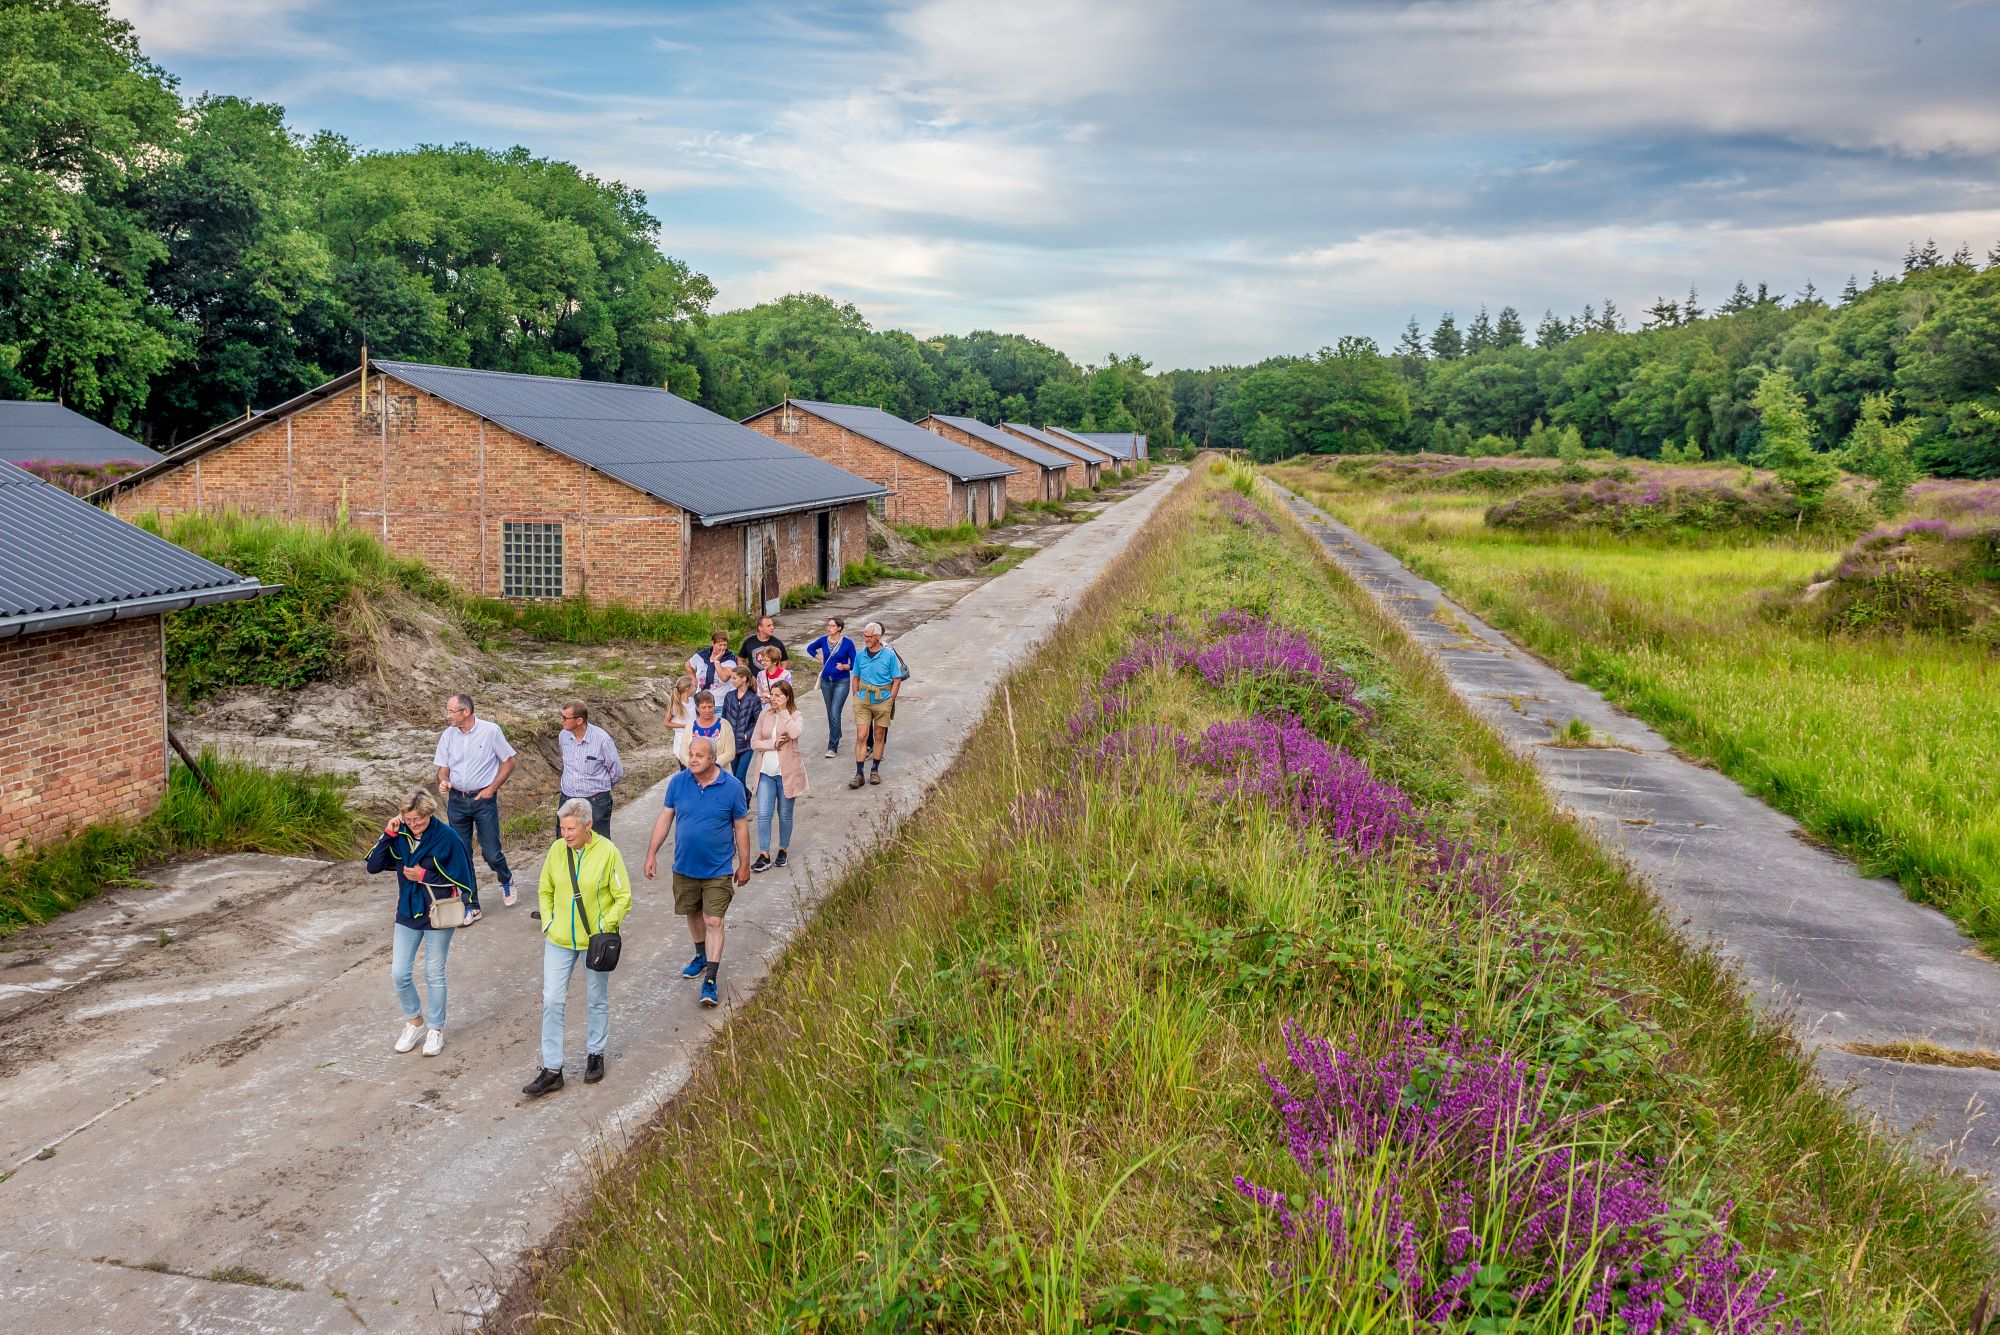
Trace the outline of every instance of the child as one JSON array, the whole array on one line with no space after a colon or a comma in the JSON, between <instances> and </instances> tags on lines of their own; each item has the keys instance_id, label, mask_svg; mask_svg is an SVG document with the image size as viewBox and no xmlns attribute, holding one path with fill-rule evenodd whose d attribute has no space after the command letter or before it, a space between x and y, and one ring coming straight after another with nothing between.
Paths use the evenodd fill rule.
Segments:
<instances>
[{"instance_id":1,"label":"child","mask_svg":"<svg viewBox=\"0 0 2000 1335\"><path fill-rule=\"evenodd\" d=\"M773 645L760 650L760 658L765 668L757 674L757 691L766 708L770 707L770 693L773 685L781 681L791 685L793 677L787 666L785 650L780 646Z\"/></svg>"}]
</instances>

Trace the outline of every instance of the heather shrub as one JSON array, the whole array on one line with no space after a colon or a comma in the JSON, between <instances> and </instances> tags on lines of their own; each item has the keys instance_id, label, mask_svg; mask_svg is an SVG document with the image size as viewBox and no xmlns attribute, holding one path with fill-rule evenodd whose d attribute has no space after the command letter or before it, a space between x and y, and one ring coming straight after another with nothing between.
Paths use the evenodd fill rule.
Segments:
<instances>
[{"instance_id":1,"label":"heather shrub","mask_svg":"<svg viewBox=\"0 0 2000 1335\"><path fill-rule=\"evenodd\" d=\"M1863 536L1845 553L1839 565L1813 582L1798 603L1809 620L1836 633L1940 634L2000 642L2000 525L1984 527L1956 526L1944 519L1925 519L1877 529Z\"/></svg>"},{"instance_id":2,"label":"heather shrub","mask_svg":"<svg viewBox=\"0 0 2000 1335\"><path fill-rule=\"evenodd\" d=\"M1485 520L1490 527L1516 530L1602 529L1621 534L1720 534L1733 531L1779 533L1809 528L1816 532L1855 533L1867 523L1868 509L1842 491L1822 497L1811 512L1803 511L1793 493L1781 484L1766 480L1739 487L1717 482L1679 483L1661 480L1625 481L1607 475L1587 484L1569 483L1530 492L1487 509Z\"/></svg>"}]
</instances>

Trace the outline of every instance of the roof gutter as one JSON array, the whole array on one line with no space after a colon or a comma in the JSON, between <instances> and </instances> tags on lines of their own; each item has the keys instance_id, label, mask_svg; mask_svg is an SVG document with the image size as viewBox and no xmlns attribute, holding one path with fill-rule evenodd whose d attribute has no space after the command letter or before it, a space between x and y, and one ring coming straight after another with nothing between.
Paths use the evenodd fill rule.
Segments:
<instances>
[{"instance_id":1,"label":"roof gutter","mask_svg":"<svg viewBox=\"0 0 2000 1335\"><path fill-rule=\"evenodd\" d=\"M834 500L803 504L791 503L741 511L699 516L703 527L754 520L778 514L837 509L841 506L892 494L887 488L877 488L874 492L845 497Z\"/></svg>"},{"instance_id":2,"label":"roof gutter","mask_svg":"<svg viewBox=\"0 0 2000 1335\"><path fill-rule=\"evenodd\" d=\"M268 585L250 579L242 584L192 592L152 595L73 609L0 617L0 640L15 638L22 635L151 616L201 606L251 599L278 591L283 585Z\"/></svg>"}]
</instances>

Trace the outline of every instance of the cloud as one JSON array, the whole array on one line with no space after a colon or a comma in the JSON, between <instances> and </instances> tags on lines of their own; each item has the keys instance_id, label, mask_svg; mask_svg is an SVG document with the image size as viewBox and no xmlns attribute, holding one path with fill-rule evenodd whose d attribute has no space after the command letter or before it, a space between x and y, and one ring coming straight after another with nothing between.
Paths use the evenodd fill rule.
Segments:
<instances>
[{"instance_id":1,"label":"cloud","mask_svg":"<svg viewBox=\"0 0 2000 1335\"><path fill-rule=\"evenodd\" d=\"M135 26L145 50L152 56L254 52L279 52L296 56L324 57L335 49L328 42L305 33L300 21L312 12L311 0L111 0L111 13Z\"/></svg>"}]
</instances>

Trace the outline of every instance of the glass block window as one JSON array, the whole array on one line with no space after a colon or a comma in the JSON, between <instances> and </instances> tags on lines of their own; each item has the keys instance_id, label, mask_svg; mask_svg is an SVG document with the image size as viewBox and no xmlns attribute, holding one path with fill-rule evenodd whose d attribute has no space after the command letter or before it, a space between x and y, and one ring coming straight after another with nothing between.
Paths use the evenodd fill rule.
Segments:
<instances>
[{"instance_id":1,"label":"glass block window","mask_svg":"<svg viewBox=\"0 0 2000 1335\"><path fill-rule=\"evenodd\" d=\"M561 598L564 593L563 527L560 522L503 521L502 570L502 594L506 597L537 598Z\"/></svg>"},{"instance_id":2,"label":"glass block window","mask_svg":"<svg viewBox=\"0 0 2000 1335\"><path fill-rule=\"evenodd\" d=\"M870 498L867 502L868 509L878 517L886 517L886 497L878 496Z\"/></svg>"}]
</instances>

